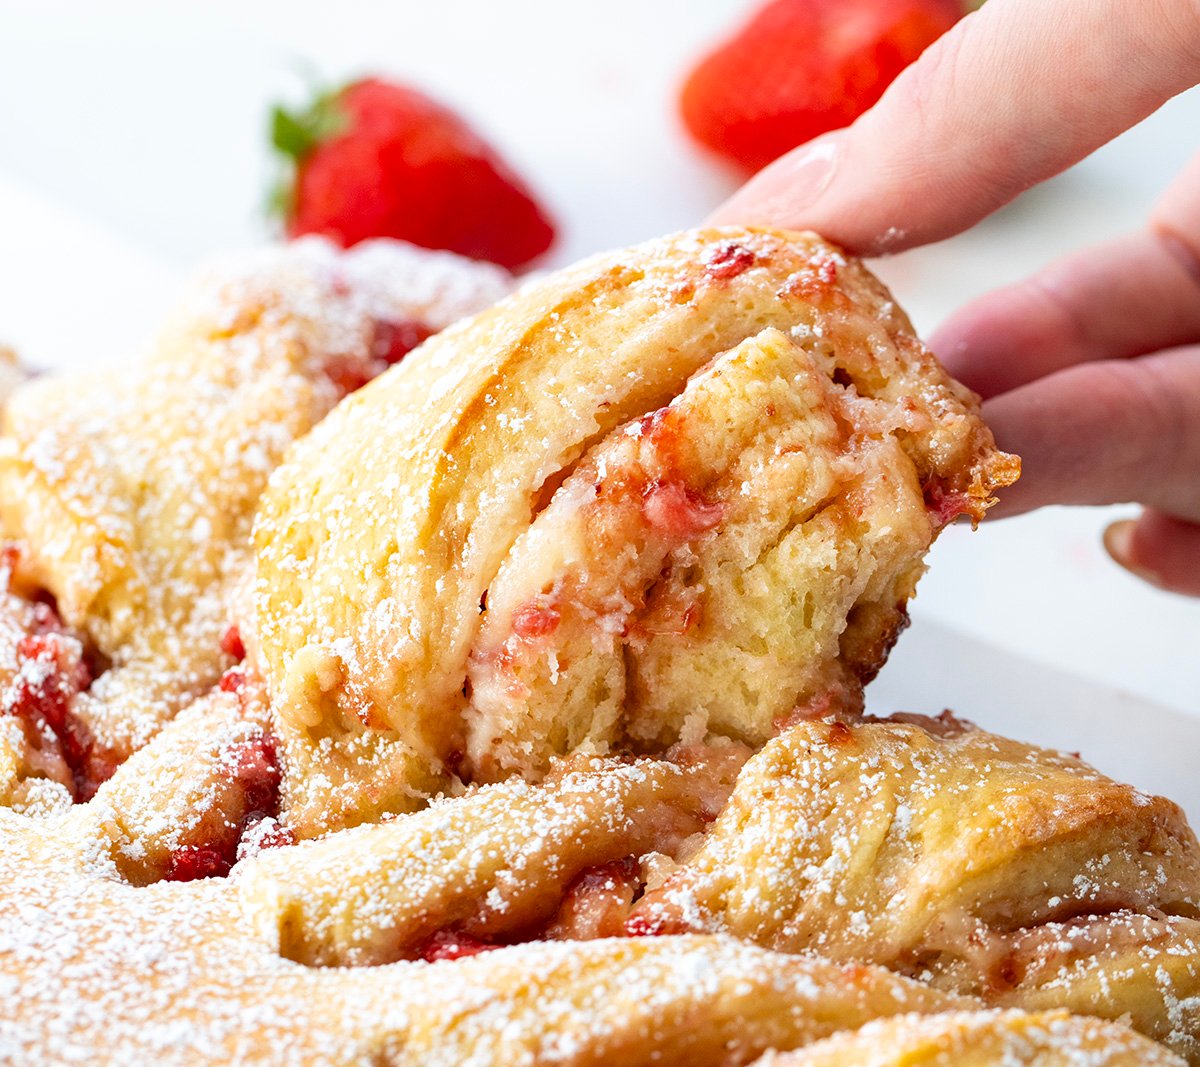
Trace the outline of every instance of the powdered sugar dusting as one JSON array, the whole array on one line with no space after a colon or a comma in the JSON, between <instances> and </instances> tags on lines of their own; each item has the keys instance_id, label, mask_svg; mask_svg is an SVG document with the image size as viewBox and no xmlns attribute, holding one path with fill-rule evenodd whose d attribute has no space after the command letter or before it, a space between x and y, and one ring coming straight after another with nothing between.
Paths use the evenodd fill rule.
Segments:
<instances>
[{"instance_id":1,"label":"powdered sugar dusting","mask_svg":"<svg viewBox=\"0 0 1200 1067\"><path fill-rule=\"evenodd\" d=\"M411 963L353 970L311 969L285 961L251 931L228 884L218 880L135 889L100 874L84 874L56 834L0 810L0 824L9 843L0 859L9 904L0 913L0 955L8 982L20 982L19 1012L0 1017L0 1056L13 1063L94 1061L98 1039L112 1061L273 1063L522 1064L601 1062L607 1053L637 1063L653 1053L692 1049L703 1063L727 1062L730 1041L740 1063L773 1044L785 1048L892 1011L936 1010L957 1001L880 971L783 956L713 938L525 945L454 963ZM699 1032L693 1024L697 1014L708 1021Z\"/></svg>"}]
</instances>

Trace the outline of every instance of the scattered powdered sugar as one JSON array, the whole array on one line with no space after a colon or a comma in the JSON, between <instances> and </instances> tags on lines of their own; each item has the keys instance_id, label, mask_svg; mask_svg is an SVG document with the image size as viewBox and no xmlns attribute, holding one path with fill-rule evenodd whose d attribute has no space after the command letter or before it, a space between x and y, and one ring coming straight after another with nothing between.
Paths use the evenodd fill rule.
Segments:
<instances>
[{"instance_id":1,"label":"scattered powdered sugar","mask_svg":"<svg viewBox=\"0 0 1200 1067\"><path fill-rule=\"evenodd\" d=\"M806 1048L802 1054L768 1054L755 1067L835 1067L850 1063L877 1066L913 1061L932 1067L955 1067L962 1062L985 1063L1000 1067L1027 1067L1029 1063L1057 1067L1176 1067L1185 1061L1120 1025L1049 1010L1034 1014L1010 1011L976 1011L921 1015L901 1015L871 1022L854 1033L839 1034Z\"/></svg>"},{"instance_id":2,"label":"scattered powdered sugar","mask_svg":"<svg viewBox=\"0 0 1200 1067\"><path fill-rule=\"evenodd\" d=\"M7 844L0 862L8 904L0 913L0 953L6 978L21 982L15 1012L0 1018L0 1058L13 1063L94 1061L99 1040L110 1061L173 1064L204 1062L299 1064L370 1062L415 1064L599 1062L606 1049L632 1057L691 1045L710 1063L730 1039L754 1053L777 1041L787 1047L891 1011L935 1010L956 1001L883 972L773 954L718 938L524 945L456 963L404 964L350 970L305 968L282 959L248 925L228 884L219 880L138 888L83 873L53 832L38 834L11 813L0 812ZM696 1015L707 1018L708 1036L696 1034Z\"/></svg>"}]
</instances>

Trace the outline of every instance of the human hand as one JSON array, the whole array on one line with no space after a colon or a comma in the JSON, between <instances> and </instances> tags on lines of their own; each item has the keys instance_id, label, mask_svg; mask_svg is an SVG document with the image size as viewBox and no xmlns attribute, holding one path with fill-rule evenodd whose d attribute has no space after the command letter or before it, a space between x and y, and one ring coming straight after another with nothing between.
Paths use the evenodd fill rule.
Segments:
<instances>
[{"instance_id":1,"label":"human hand","mask_svg":"<svg viewBox=\"0 0 1200 1067\"><path fill-rule=\"evenodd\" d=\"M720 208L712 221L811 228L865 256L903 250L961 232L1032 186L1068 167L1200 80L1200 3L1195 0L991 0L924 53L854 125L802 146L762 171ZM1095 504L1136 501L1147 506L1140 520L1110 526L1105 543L1118 562L1162 587L1200 595L1200 155L1157 203L1143 231L1062 260L1024 282L985 296L958 313L936 333L931 343L951 372L980 393L999 445L1022 456L1024 474L996 511L1011 516L1050 503Z\"/></svg>"}]
</instances>

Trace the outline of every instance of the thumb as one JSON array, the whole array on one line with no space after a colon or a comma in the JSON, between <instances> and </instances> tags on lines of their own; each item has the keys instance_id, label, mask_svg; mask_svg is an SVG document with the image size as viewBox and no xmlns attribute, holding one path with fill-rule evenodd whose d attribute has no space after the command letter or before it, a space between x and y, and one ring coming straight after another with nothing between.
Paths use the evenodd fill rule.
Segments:
<instances>
[{"instance_id":1,"label":"thumb","mask_svg":"<svg viewBox=\"0 0 1200 1067\"><path fill-rule=\"evenodd\" d=\"M878 103L851 127L803 146L763 170L719 209L711 221L723 224L759 224L813 229L860 254L875 254L924 244L964 230L1033 185L1065 169L1157 109L1164 101L1200 81L1200 5L1188 0L991 0L979 11L966 17L898 77Z\"/></svg>"}]
</instances>

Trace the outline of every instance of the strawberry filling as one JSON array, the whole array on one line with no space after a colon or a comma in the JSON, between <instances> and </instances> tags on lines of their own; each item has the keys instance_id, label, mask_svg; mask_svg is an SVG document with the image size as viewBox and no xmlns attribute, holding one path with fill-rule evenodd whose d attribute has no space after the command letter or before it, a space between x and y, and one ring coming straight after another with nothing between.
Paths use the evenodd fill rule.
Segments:
<instances>
[{"instance_id":1,"label":"strawberry filling","mask_svg":"<svg viewBox=\"0 0 1200 1067\"><path fill-rule=\"evenodd\" d=\"M241 669L235 668L231 668L224 672L218 682L218 687L222 692L236 693L240 693L245 685L245 673Z\"/></svg>"},{"instance_id":2,"label":"strawberry filling","mask_svg":"<svg viewBox=\"0 0 1200 1067\"><path fill-rule=\"evenodd\" d=\"M451 929L444 929L434 933L419 951L419 957L427 962L454 960L477 955L501 947L484 941L464 932Z\"/></svg>"},{"instance_id":3,"label":"strawberry filling","mask_svg":"<svg viewBox=\"0 0 1200 1067\"><path fill-rule=\"evenodd\" d=\"M796 705L787 713L778 717L773 724L776 733L782 732L800 723L827 719L840 715L851 715L862 709L854 694L840 684L812 696Z\"/></svg>"},{"instance_id":4,"label":"strawberry filling","mask_svg":"<svg viewBox=\"0 0 1200 1067\"><path fill-rule=\"evenodd\" d=\"M372 342L372 355L388 367L398 363L411 351L436 332L426 324L413 319L387 320L376 320Z\"/></svg>"},{"instance_id":5,"label":"strawberry filling","mask_svg":"<svg viewBox=\"0 0 1200 1067\"><path fill-rule=\"evenodd\" d=\"M94 743L90 730L71 710L72 699L89 688L93 680L81 641L54 627L62 626L50 605L36 604L34 608L34 625L37 631L20 639L15 650L17 671L0 700L0 711L20 719L38 747L54 749L70 773L73 796L78 800L89 799L114 768L99 758L93 758Z\"/></svg>"},{"instance_id":6,"label":"strawberry filling","mask_svg":"<svg viewBox=\"0 0 1200 1067\"><path fill-rule=\"evenodd\" d=\"M640 867L636 857L630 856L620 860L587 868L574 879L567 890L551 929L556 938L585 939L621 936L632 904L641 887Z\"/></svg>"},{"instance_id":7,"label":"strawberry filling","mask_svg":"<svg viewBox=\"0 0 1200 1067\"><path fill-rule=\"evenodd\" d=\"M343 393L349 394L361 388L390 367L399 363L413 349L438 331L421 322L411 319L377 319L373 324L368 353L333 357L326 368L326 374Z\"/></svg>"},{"instance_id":8,"label":"strawberry filling","mask_svg":"<svg viewBox=\"0 0 1200 1067\"><path fill-rule=\"evenodd\" d=\"M220 643L221 650L238 662L245 658L246 652L239 628L235 625L230 625L223 634Z\"/></svg>"},{"instance_id":9,"label":"strawberry filling","mask_svg":"<svg viewBox=\"0 0 1200 1067\"><path fill-rule=\"evenodd\" d=\"M241 860L267 850L289 846L296 843L295 835L290 829L279 822L277 818L267 815L257 816L253 813L244 820L244 828L236 850L236 860Z\"/></svg>"},{"instance_id":10,"label":"strawberry filling","mask_svg":"<svg viewBox=\"0 0 1200 1067\"><path fill-rule=\"evenodd\" d=\"M675 919L651 907L643 907L632 912L623 925L624 936L632 937L655 936L664 936L688 932Z\"/></svg>"},{"instance_id":11,"label":"strawberry filling","mask_svg":"<svg viewBox=\"0 0 1200 1067\"><path fill-rule=\"evenodd\" d=\"M817 302L836 293L839 298L844 299L840 293L835 290L839 269L837 261L829 256L822 256L814 259L811 265L793 273L785 281L779 292L780 297L795 297Z\"/></svg>"},{"instance_id":12,"label":"strawberry filling","mask_svg":"<svg viewBox=\"0 0 1200 1067\"><path fill-rule=\"evenodd\" d=\"M529 603L517 609L512 617L512 627L515 634L524 639L534 639L551 634L556 630L561 619L561 614L557 608L537 603Z\"/></svg>"},{"instance_id":13,"label":"strawberry filling","mask_svg":"<svg viewBox=\"0 0 1200 1067\"><path fill-rule=\"evenodd\" d=\"M225 750L222 770L241 786L247 813L243 820L274 814L278 810L279 788L282 777L276 742L272 736L264 732L250 738L236 742Z\"/></svg>"},{"instance_id":14,"label":"strawberry filling","mask_svg":"<svg viewBox=\"0 0 1200 1067\"><path fill-rule=\"evenodd\" d=\"M19 667L12 707L13 713L28 720L42 720L63 740L70 731L69 703L72 697L87 689L92 680L87 666L82 657L82 648L78 641L63 634L39 633L21 638L16 650Z\"/></svg>"},{"instance_id":15,"label":"strawberry filling","mask_svg":"<svg viewBox=\"0 0 1200 1067\"><path fill-rule=\"evenodd\" d=\"M939 526L944 526L962 515L974 513L974 502L970 494L948 490L936 479L930 479L923 487L926 509L935 520Z\"/></svg>"},{"instance_id":16,"label":"strawberry filling","mask_svg":"<svg viewBox=\"0 0 1200 1067\"><path fill-rule=\"evenodd\" d=\"M485 652L472 651L472 659L478 664L490 664L498 674L511 677L506 689L512 697L521 698L527 695L528 691L524 685L515 678L516 665L523 660L530 649L536 647L541 639L548 637L556 631L561 621L561 613L558 607L546 602L544 598L539 598L522 605L514 611L511 620L512 632L499 647ZM463 754L455 753L460 762Z\"/></svg>"},{"instance_id":17,"label":"strawberry filling","mask_svg":"<svg viewBox=\"0 0 1200 1067\"><path fill-rule=\"evenodd\" d=\"M171 882L226 876L240 855L294 843L290 832L275 821L279 806L279 789L282 776L275 738L263 731L233 743L220 752L218 767L217 802L199 821L198 835L204 839L184 842L170 852L164 877Z\"/></svg>"},{"instance_id":18,"label":"strawberry filling","mask_svg":"<svg viewBox=\"0 0 1200 1067\"><path fill-rule=\"evenodd\" d=\"M624 635L636 641L657 636L671 636L680 637L691 632L703 619L703 608L694 589L674 590L667 583L662 583L651 590L642 613L626 625Z\"/></svg>"},{"instance_id":19,"label":"strawberry filling","mask_svg":"<svg viewBox=\"0 0 1200 1067\"><path fill-rule=\"evenodd\" d=\"M637 435L651 439L657 449L669 451L677 434L670 422L671 409L667 407L661 407L642 416L637 420Z\"/></svg>"},{"instance_id":20,"label":"strawberry filling","mask_svg":"<svg viewBox=\"0 0 1200 1067\"><path fill-rule=\"evenodd\" d=\"M184 882L213 877L224 877L229 871L233 863L221 850L206 846L185 845L178 848L172 852L165 878L170 881Z\"/></svg>"},{"instance_id":21,"label":"strawberry filling","mask_svg":"<svg viewBox=\"0 0 1200 1067\"><path fill-rule=\"evenodd\" d=\"M734 241L723 241L716 246L704 257L705 273L711 278L717 280L726 280L736 277L754 265L756 257L752 250Z\"/></svg>"},{"instance_id":22,"label":"strawberry filling","mask_svg":"<svg viewBox=\"0 0 1200 1067\"><path fill-rule=\"evenodd\" d=\"M686 542L718 525L722 518L723 510L719 504L710 503L680 482L672 480L651 482L647 487L643 497L643 509L647 522L656 530L671 539Z\"/></svg>"}]
</instances>

